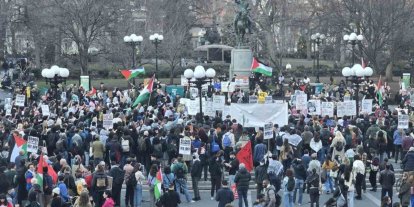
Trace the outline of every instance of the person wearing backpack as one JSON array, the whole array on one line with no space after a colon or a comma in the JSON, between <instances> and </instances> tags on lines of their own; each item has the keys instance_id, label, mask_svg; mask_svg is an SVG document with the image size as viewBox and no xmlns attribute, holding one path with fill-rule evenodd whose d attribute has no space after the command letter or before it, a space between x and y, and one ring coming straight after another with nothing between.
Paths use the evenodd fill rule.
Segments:
<instances>
[{"instance_id":1,"label":"person wearing backpack","mask_svg":"<svg viewBox=\"0 0 414 207\"><path fill-rule=\"evenodd\" d=\"M345 156L345 147L346 143L345 139L340 131L336 131L335 136L334 140L333 138L331 145L329 146L334 149L333 150L332 157L336 157L336 155L339 155L341 159Z\"/></svg>"},{"instance_id":2,"label":"person wearing backpack","mask_svg":"<svg viewBox=\"0 0 414 207\"><path fill-rule=\"evenodd\" d=\"M224 158L227 162L228 161L230 156L230 152L232 152L234 148L235 144L235 138L233 132L232 134L233 129L229 128L227 128L225 134L223 134L222 139L222 148L224 151Z\"/></svg>"},{"instance_id":3,"label":"person wearing backpack","mask_svg":"<svg viewBox=\"0 0 414 207\"><path fill-rule=\"evenodd\" d=\"M104 170L104 165L99 164L98 166L97 164L96 170L93 175L91 187L91 192L93 192L93 198L95 206L96 207L101 207L103 204L103 194L106 189L108 185L108 178Z\"/></svg>"},{"instance_id":4,"label":"person wearing backpack","mask_svg":"<svg viewBox=\"0 0 414 207\"><path fill-rule=\"evenodd\" d=\"M268 207L275 207L280 206L276 203L278 203L278 198L277 200L278 195L276 190L274 186L272 185L271 185L269 180L265 179L266 180L263 180L262 184L264 191L264 196L265 206ZM260 194L259 196L258 194L258 200L259 198ZM280 203L280 200L279 201Z\"/></svg>"},{"instance_id":5,"label":"person wearing backpack","mask_svg":"<svg viewBox=\"0 0 414 207\"><path fill-rule=\"evenodd\" d=\"M249 188L249 183L251 179L251 174L247 170L244 163L240 163L242 164L239 164L239 170L236 175L234 181L236 183L237 191L239 198L239 207L243 207L243 202L244 200L245 207L248 207L247 197L247 193Z\"/></svg>"},{"instance_id":6,"label":"person wearing backpack","mask_svg":"<svg viewBox=\"0 0 414 207\"><path fill-rule=\"evenodd\" d=\"M293 199L293 194L295 187L295 180L293 175L293 171L291 169L287 169L286 172L286 174L284 178L282 183L283 191L283 200L284 206L288 207L292 207L294 206Z\"/></svg>"},{"instance_id":7,"label":"person wearing backpack","mask_svg":"<svg viewBox=\"0 0 414 207\"><path fill-rule=\"evenodd\" d=\"M171 168L172 172L174 172L175 176L175 184L176 190L177 192L185 195L187 202L191 203L194 202L192 199L190 194L188 190L187 184L187 180L186 176L188 172L188 170L187 166L184 162L182 157L178 157L176 161L174 163Z\"/></svg>"},{"instance_id":8,"label":"person wearing backpack","mask_svg":"<svg viewBox=\"0 0 414 207\"><path fill-rule=\"evenodd\" d=\"M124 177L124 181L126 185L125 201L125 205L128 206L133 206L134 204L134 192L136 185L137 182L135 176L134 177L135 172L134 171L134 167L130 164L132 164L132 158L127 158L125 166L123 167L124 173L125 171Z\"/></svg>"}]
</instances>

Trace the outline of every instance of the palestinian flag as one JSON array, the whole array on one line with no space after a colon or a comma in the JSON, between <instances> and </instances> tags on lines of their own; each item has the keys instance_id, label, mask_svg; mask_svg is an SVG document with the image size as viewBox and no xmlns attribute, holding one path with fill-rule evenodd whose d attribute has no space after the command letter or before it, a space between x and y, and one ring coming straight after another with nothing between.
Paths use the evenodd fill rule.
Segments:
<instances>
[{"instance_id":1,"label":"palestinian flag","mask_svg":"<svg viewBox=\"0 0 414 207\"><path fill-rule=\"evenodd\" d=\"M14 163L16 158L17 157L19 156L19 152L22 151L23 151L26 156L27 152L27 143L23 138L16 135L13 135L15 143L10 159L11 160L9 161Z\"/></svg>"},{"instance_id":2,"label":"palestinian flag","mask_svg":"<svg viewBox=\"0 0 414 207\"><path fill-rule=\"evenodd\" d=\"M94 96L97 92L97 90L93 87L92 86L92 90L88 92L85 96L89 96L90 97Z\"/></svg>"},{"instance_id":3,"label":"palestinian flag","mask_svg":"<svg viewBox=\"0 0 414 207\"><path fill-rule=\"evenodd\" d=\"M36 175L37 182L41 187L43 192L44 188L43 190L43 168L45 164L43 154L42 152L39 158L39 162L37 166L37 170Z\"/></svg>"},{"instance_id":4,"label":"palestinian flag","mask_svg":"<svg viewBox=\"0 0 414 207\"><path fill-rule=\"evenodd\" d=\"M158 172L157 172L155 184L154 191L155 198L158 200L161 196L162 192L162 185L163 181L162 176L161 167L160 167Z\"/></svg>"},{"instance_id":5,"label":"palestinian flag","mask_svg":"<svg viewBox=\"0 0 414 207\"><path fill-rule=\"evenodd\" d=\"M272 76L272 70L273 70L272 68L261 63L255 58L253 58L251 69L252 71L256 73L260 73L266 76Z\"/></svg>"},{"instance_id":6,"label":"palestinian flag","mask_svg":"<svg viewBox=\"0 0 414 207\"><path fill-rule=\"evenodd\" d=\"M129 80L138 76L142 74L142 75L145 74L145 70L144 67L141 67L137 69L126 70L122 70L120 71L123 76L128 80Z\"/></svg>"},{"instance_id":7,"label":"palestinian flag","mask_svg":"<svg viewBox=\"0 0 414 207\"><path fill-rule=\"evenodd\" d=\"M379 106L382 106L383 104L382 90L382 86L381 75L380 75L377 85L377 94L378 102Z\"/></svg>"},{"instance_id":8,"label":"palestinian flag","mask_svg":"<svg viewBox=\"0 0 414 207\"><path fill-rule=\"evenodd\" d=\"M137 106L139 103L143 104L145 102L150 98L150 94L151 94L153 90L153 86L155 77L155 74L150 80L148 83L140 93L136 100L134 102L132 106L133 107Z\"/></svg>"}]
</instances>

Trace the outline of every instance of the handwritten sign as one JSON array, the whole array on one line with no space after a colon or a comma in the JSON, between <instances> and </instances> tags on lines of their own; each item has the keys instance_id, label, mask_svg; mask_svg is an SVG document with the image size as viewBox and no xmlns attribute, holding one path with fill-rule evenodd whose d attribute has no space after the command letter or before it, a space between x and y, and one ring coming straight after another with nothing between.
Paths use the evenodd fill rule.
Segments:
<instances>
[{"instance_id":1,"label":"handwritten sign","mask_svg":"<svg viewBox=\"0 0 414 207\"><path fill-rule=\"evenodd\" d=\"M401 129L408 129L409 127L409 115L398 115L398 128Z\"/></svg>"},{"instance_id":2,"label":"handwritten sign","mask_svg":"<svg viewBox=\"0 0 414 207\"><path fill-rule=\"evenodd\" d=\"M50 116L49 105L47 105L43 104L42 106L41 104L42 115L45 116Z\"/></svg>"},{"instance_id":3,"label":"handwritten sign","mask_svg":"<svg viewBox=\"0 0 414 207\"><path fill-rule=\"evenodd\" d=\"M307 109L307 95L304 93L299 93L295 95L296 97L296 109L299 110L303 110Z\"/></svg>"},{"instance_id":4,"label":"handwritten sign","mask_svg":"<svg viewBox=\"0 0 414 207\"><path fill-rule=\"evenodd\" d=\"M199 111L199 104L197 100L188 100L186 104L187 108L187 111L189 115L196 115Z\"/></svg>"},{"instance_id":5,"label":"handwritten sign","mask_svg":"<svg viewBox=\"0 0 414 207\"><path fill-rule=\"evenodd\" d=\"M373 100L371 99L364 99L363 101L362 99L361 106L361 113L371 114L372 112L373 104Z\"/></svg>"},{"instance_id":6,"label":"handwritten sign","mask_svg":"<svg viewBox=\"0 0 414 207\"><path fill-rule=\"evenodd\" d=\"M346 104L343 102L337 102L337 117L343 117L347 115L346 112L347 114Z\"/></svg>"},{"instance_id":7,"label":"handwritten sign","mask_svg":"<svg viewBox=\"0 0 414 207\"><path fill-rule=\"evenodd\" d=\"M264 127L264 139L272 139L273 137L273 124L271 123L267 123L269 124L265 124Z\"/></svg>"},{"instance_id":8,"label":"handwritten sign","mask_svg":"<svg viewBox=\"0 0 414 207\"><path fill-rule=\"evenodd\" d=\"M112 114L103 114L103 124L102 126L106 129L108 130L113 128L113 119L111 115Z\"/></svg>"},{"instance_id":9,"label":"handwritten sign","mask_svg":"<svg viewBox=\"0 0 414 207\"><path fill-rule=\"evenodd\" d=\"M225 96L220 96L217 95L213 96L213 110L217 110L222 111L224 110L225 102Z\"/></svg>"},{"instance_id":10,"label":"handwritten sign","mask_svg":"<svg viewBox=\"0 0 414 207\"><path fill-rule=\"evenodd\" d=\"M351 116L356 116L356 101L354 100L350 100L348 101L344 101L346 109L346 115Z\"/></svg>"},{"instance_id":11,"label":"handwritten sign","mask_svg":"<svg viewBox=\"0 0 414 207\"><path fill-rule=\"evenodd\" d=\"M191 139L187 138L182 138L180 139L179 148L179 154L186 155L191 155Z\"/></svg>"},{"instance_id":12,"label":"handwritten sign","mask_svg":"<svg viewBox=\"0 0 414 207\"><path fill-rule=\"evenodd\" d=\"M20 106L24 107L25 105L25 95L16 95L16 99L15 104L16 106Z\"/></svg>"},{"instance_id":13,"label":"handwritten sign","mask_svg":"<svg viewBox=\"0 0 414 207\"><path fill-rule=\"evenodd\" d=\"M321 113L322 117L329 116L329 117L333 117L334 115L334 103L332 102L322 102L321 105Z\"/></svg>"},{"instance_id":14,"label":"handwritten sign","mask_svg":"<svg viewBox=\"0 0 414 207\"><path fill-rule=\"evenodd\" d=\"M204 101L203 104L203 111L204 115L215 117L215 111L213 105L213 101Z\"/></svg>"},{"instance_id":15,"label":"handwritten sign","mask_svg":"<svg viewBox=\"0 0 414 207\"><path fill-rule=\"evenodd\" d=\"M254 103L258 103L258 97L256 96L249 96L249 102L250 104Z\"/></svg>"},{"instance_id":16,"label":"handwritten sign","mask_svg":"<svg viewBox=\"0 0 414 207\"><path fill-rule=\"evenodd\" d=\"M39 146L39 139L38 137L28 136L27 145L27 150L28 152L37 153Z\"/></svg>"}]
</instances>

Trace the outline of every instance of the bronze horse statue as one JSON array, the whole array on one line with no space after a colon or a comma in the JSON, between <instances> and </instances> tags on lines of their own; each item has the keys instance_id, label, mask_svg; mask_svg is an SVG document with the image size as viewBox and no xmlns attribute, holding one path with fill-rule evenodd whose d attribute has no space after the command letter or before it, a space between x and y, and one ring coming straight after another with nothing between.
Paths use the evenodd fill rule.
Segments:
<instances>
[{"instance_id":1,"label":"bronze horse statue","mask_svg":"<svg viewBox=\"0 0 414 207\"><path fill-rule=\"evenodd\" d=\"M251 33L251 20L249 14L249 4L244 0L235 0L236 3L239 4L239 11L235 18L234 23L234 27L236 36L236 40L238 47L242 46L245 42L245 35Z\"/></svg>"}]
</instances>

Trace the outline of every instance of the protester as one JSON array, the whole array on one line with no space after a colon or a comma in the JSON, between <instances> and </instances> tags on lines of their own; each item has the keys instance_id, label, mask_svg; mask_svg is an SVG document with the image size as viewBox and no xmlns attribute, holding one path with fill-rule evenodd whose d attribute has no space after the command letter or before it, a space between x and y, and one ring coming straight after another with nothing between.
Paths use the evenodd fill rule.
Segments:
<instances>
[{"instance_id":1,"label":"protester","mask_svg":"<svg viewBox=\"0 0 414 207\"><path fill-rule=\"evenodd\" d=\"M161 197L159 202L161 203L163 207L178 207L181 202L179 193L174 190L174 184L171 183L168 188L168 191L164 194Z\"/></svg>"},{"instance_id":2,"label":"protester","mask_svg":"<svg viewBox=\"0 0 414 207\"><path fill-rule=\"evenodd\" d=\"M114 207L115 205L115 203L112 198L112 194L110 190L105 190L103 194L103 197L105 200L102 206L103 207Z\"/></svg>"},{"instance_id":3,"label":"protester","mask_svg":"<svg viewBox=\"0 0 414 207\"><path fill-rule=\"evenodd\" d=\"M215 195L215 200L219 202L218 205L218 207L226 207L228 203L229 204L232 203L234 199L234 197L233 193L228 186L228 184L227 180L223 180L221 184L222 184L222 186L217 192L216 197ZM246 205L247 207L247 202Z\"/></svg>"},{"instance_id":4,"label":"protester","mask_svg":"<svg viewBox=\"0 0 414 207\"><path fill-rule=\"evenodd\" d=\"M392 201L393 191L393 187L395 183L395 177L394 172L390 170L390 164L387 164L385 170L381 171L380 174L379 183L380 183L382 188L381 193L381 197L383 197L387 194Z\"/></svg>"}]
</instances>

